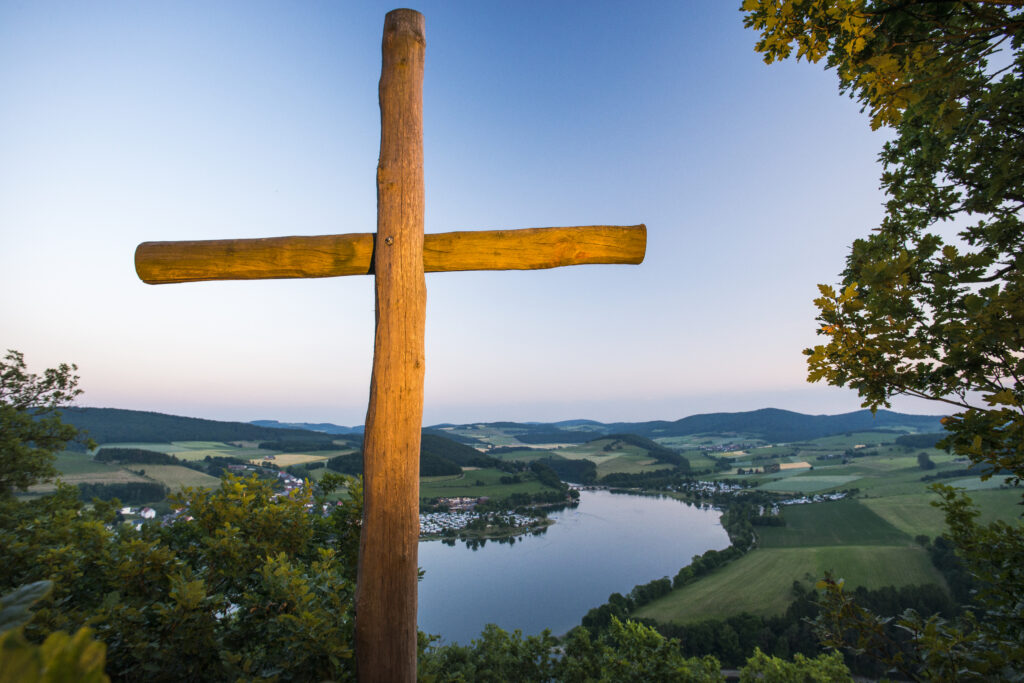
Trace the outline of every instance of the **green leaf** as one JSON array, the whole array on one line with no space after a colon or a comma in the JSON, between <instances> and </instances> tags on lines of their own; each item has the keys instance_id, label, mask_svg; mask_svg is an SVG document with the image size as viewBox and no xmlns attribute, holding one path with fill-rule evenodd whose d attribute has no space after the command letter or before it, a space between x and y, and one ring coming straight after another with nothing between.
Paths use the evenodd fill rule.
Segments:
<instances>
[{"instance_id":1,"label":"green leaf","mask_svg":"<svg viewBox=\"0 0 1024 683\"><path fill-rule=\"evenodd\" d=\"M30 621L32 617L30 609L33 604L47 596L52 589L52 581L43 580L21 586L10 592L0 597L0 633L16 628Z\"/></svg>"}]
</instances>

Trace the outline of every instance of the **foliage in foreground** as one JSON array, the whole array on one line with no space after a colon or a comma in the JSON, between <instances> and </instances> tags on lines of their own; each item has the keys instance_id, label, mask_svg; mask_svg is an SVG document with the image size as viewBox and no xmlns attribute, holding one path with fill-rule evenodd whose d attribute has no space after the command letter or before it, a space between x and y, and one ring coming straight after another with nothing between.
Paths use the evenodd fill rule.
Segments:
<instances>
[{"instance_id":1,"label":"foliage in foreground","mask_svg":"<svg viewBox=\"0 0 1024 683\"><path fill-rule=\"evenodd\" d=\"M277 496L269 484L254 477L243 479L227 476L217 491L186 490L175 502L183 510L173 524L114 525L114 507L97 501L90 510L79 502L76 489L61 485L53 496L0 506L0 546L5 547L5 561L0 567L0 585L4 590L42 580L52 581L53 591L39 606L23 633L32 641L47 639L57 632L75 632L88 625L107 647L106 672L115 680L190 680L351 679L352 600L358 543L359 491L351 488L349 502L321 516L322 504L308 489ZM327 487L353 484L327 481Z\"/></svg>"},{"instance_id":2,"label":"foliage in foreground","mask_svg":"<svg viewBox=\"0 0 1024 683\"><path fill-rule=\"evenodd\" d=\"M949 434L941 444L983 466L982 477L1005 475L1017 484L1024 480L1024 191L1024 5L1018 0L927 2L920 0L744 0L745 24L761 33L757 48L769 63L792 55L836 69L841 89L870 109L872 127L891 126L895 136L881 150L882 186L888 196L885 217L871 235L853 243L839 290L821 284L817 304L824 343L806 350L810 380L855 388L868 408L887 407L892 396L907 395L952 405L958 412L943 420ZM1021 523L980 526L968 498L936 485L952 538L967 570L982 587L971 612L953 621L907 613L897 622L915 644L909 654L894 646L885 631L886 621L850 601L837 581L825 580L827 610L819 624L826 641L877 658L893 670L920 680L1024 679L1024 527Z\"/></svg>"},{"instance_id":3,"label":"foliage in foreground","mask_svg":"<svg viewBox=\"0 0 1024 683\"><path fill-rule=\"evenodd\" d=\"M946 619L937 614L923 615L910 608L895 618L883 618L859 605L843 587L842 580L828 575L819 585L824 591L821 613L815 623L817 634L825 646L845 648L862 657L870 658L904 677L917 680L1019 680L1024 659L1024 572L1024 536L1019 525L997 522L987 526L978 525L974 519L978 513L967 498L949 487L935 486L943 497L950 537L979 589L974 597L973 609L956 619ZM902 640L892 637L893 624L902 634Z\"/></svg>"},{"instance_id":4,"label":"foliage in foreground","mask_svg":"<svg viewBox=\"0 0 1024 683\"><path fill-rule=\"evenodd\" d=\"M78 377L73 374L77 367L65 364L46 370L42 376L28 372L22 353L9 349L0 364L0 501L10 498L16 490L25 491L31 484L52 479L57 473L53 464L55 451L63 449L77 434L77 429L61 422L57 408L66 404L82 393L77 387Z\"/></svg>"},{"instance_id":5,"label":"foliage in foreground","mask_svg":"<svg viewBox=\"0 0 1024 683\"><path fill-rule=\"evenodd\" d=\"M574 629L560 643L546 631L538 636L523 637L518 630L510 634L493 625L488 625L478 639L468 646L452 645L434 647L425 639L421 640L419 679L427 683L486 682L534 682L563 681L567 683L600 682L716 682L726 680L715 657L686 657L681 654L678 641L666 639L653 628L635 622L613 619L608 629L596 638L583 628ZM768 656L757 650L740 672L742 681L845 681L851 678L838 652L810 659L799 655L791 662Z\"/></svg>"},{"instance_id":6,"label":"foliage in foreground","mask_svg":"<svg viewBox=\"0 0 1024 683\"><path fill-rule=\"evenodd\" d=\"M93 638L91 629L84 627L72 635L60 631L52 633L39 645L30 642L24 637L22 626L31 619L31 606L50 593L52 582L41 581L23 586L0 597L0 683L56 683L64 681L78 683L107 683L110 679L104 674L106 646Z\"/></svg>"},{"instance_id":7,"label":"foliage in foreground","mask_svg":"<svg viewBox=\"0 0 1024 683\"><path fill-rule=\"evenodd\" d=\"M357 482L328 474L320 483L317 496L307 487L284 495L256 476L244 480L226 474L218 490L185 490L176 497L177 515L161 524L116 525L117 501L82 504L76 489L59 483L54 494L20 502L8 489L0 491L0 545L6 552L0 568L0 592L15 589L0 599L0 652L4 672L22 680L203 680L348 680L354 677L352 662L353 622L352 608L362 494ZM425 680L722 681L718 660L712 657L686 658L678 645L645 625L615 620L598 636L578 628L561 644L547 633L526 639L491 626L469 647L421 648L420 675ZM9 481L20 488L52 473L43 464L75 434L52 416L52 439L26 446L32 427L21 418L32 409L32 400L18 404L9 402L4 447L13 446L16 457L7 459ZM757 652L750 676L801 675L804 680L818 680L816 670L833 671L825 660L798 660L791 665ZM5 402L22 389L41 386L38 378L25 372L20 356L11 352L16 371L3 374ZM72 368L65 366L55 376L59 392L51 396L49 411L75 395ZM341 485L349 489L341 505L327 507L324 499Z\"/></svg>"}]
</instances>

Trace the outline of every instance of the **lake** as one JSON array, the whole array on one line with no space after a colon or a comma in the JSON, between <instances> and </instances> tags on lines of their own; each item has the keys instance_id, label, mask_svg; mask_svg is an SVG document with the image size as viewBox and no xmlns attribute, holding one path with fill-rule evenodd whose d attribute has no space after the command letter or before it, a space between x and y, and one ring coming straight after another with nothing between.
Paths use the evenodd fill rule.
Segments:
<instances>
[{"instance_id":1,"label":"lake","mask_svg":"<svg viewBox=\"0 0 1024 683\"><path fill-rule=\"evenodd\" d=\"M542 535L519 537L513 545L492 540L473 550L460 541L451 547L438 540L419 542L419 565L426 573L419 586L419 628L429 634L441 635L444 642L469 643L490 622L510 632L518 628L525 634L536 634L547 628L560 635L578 624L588 610L606 602L612 592L627 593L636 585L666 576L671 578L694 557L710 549L724 549L730 544L718 511L703 509L669 498L616 494L605 491L581 491L579 506L549 515L555 522Z\"/></svg>"}]
</instances>

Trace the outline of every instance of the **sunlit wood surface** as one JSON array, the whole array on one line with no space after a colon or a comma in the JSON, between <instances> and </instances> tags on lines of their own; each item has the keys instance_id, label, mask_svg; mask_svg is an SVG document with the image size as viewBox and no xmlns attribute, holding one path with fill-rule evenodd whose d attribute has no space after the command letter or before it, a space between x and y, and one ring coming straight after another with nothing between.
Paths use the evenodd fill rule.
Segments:
<instances>
[{"instance_id":1,"label":"sunlit wood surface","mask_svg":"<svg viewBox=\"0 0 1024 683\"><path fill-rule=\"evenodd\" d=\"M373 273L374 233L354 233L335 235L141 243L136 250L135 260L138 276L148 284L162 284L214 280L233 280L330 277ZM632 226L590 226L448 232L424 235L423 262L425 272L484 270L528 270L587 264L640 264L644 259L646 247L646 228L643 224Z\"/></svg>"}]
</instances>

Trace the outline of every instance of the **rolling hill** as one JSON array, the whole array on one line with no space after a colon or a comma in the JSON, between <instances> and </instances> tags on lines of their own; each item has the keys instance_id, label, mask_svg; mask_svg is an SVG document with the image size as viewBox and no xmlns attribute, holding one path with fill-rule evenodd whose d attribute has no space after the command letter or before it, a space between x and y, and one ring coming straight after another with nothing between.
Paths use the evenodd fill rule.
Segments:
<instances>
[{"instance_id":1,"label":"rolling hill","mask_svg":"<svg viewBox=\"0 0 1024 683\"><path fill-rule=\"evenodd\" d=\"M87 436L99 443L139 442L208 441L285 441L297 438L323 440L325 434L311 431L263 427L248 423L219 421L197 418L177 416L154 412L107 408L70 407L60 410L63 421L87 432Z\"/></svg>"},{"instance_id":2,"label":"rolling hill","mask_svg":"<svg viewBox=\"0 0 1024 683\"><path fill-rule=\"evenodd\" d=\"M475 436L475 432L496 431L521 444L584 443L599 437L617 434L631 434L651 439L709 433L742 435L776 443L807 440L855 431L889 430L905 433L936 433L942 431L940 416L911 415L882 410L874 414L866 410L837 415L809 415L779 409L768 408L749 412L699 414L671 421L601 423L589 420L570 420L552 423L493 422L458 425L447 423L426 428L424 432L443 436L469 446L486 446L489 442ZM327 423L282 423L271 420L262 420L252 423L228 422L168 415L160 413L109 408L71 407L62 410L65 421L87 431L89 436L99 443L150 441L274 441L324 439L326 435L352 440L361 438L362 427L344 427Z\"/></svg>"}]
</instances>

